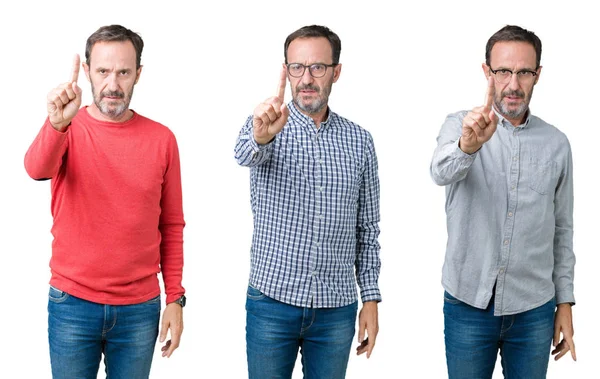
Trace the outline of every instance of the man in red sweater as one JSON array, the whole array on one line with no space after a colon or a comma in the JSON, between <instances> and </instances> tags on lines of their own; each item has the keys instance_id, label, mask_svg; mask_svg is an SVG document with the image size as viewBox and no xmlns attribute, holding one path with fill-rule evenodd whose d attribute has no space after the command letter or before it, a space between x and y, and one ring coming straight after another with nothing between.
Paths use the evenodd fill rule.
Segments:
<instances>
[{"instance_id":1,"label":"man in red sweater","mask_svg":"<svg viewBox=\"0 0 600 379\"><path fill-rule=\"evenodd\" d=\"M48 118L25 156L25 166L29 175L36 180L51 180L53 227L50 291L48 307L50 356L54 378L96 378L101 357L104 353L107 375L111 378L148 378L158 331L161 303L157 273L162 271L167 303L160 330L160 343L164 342L169 329L171 338L162 348L162 356L169 357L178 346L183 327L182 308L185 304L184 289L181 284L183 263L183 218L179 155L175 137L167 127L142 116L129 108L134 86L140 78L143 41L139 35L118 24L99 28L87 41L83 68L92 88L93 104L80 109L82 91L77 84L80 62L79 56L75 56L71 80L60 85L48 93L47 104Z\"/></svg>"}]
</instances>

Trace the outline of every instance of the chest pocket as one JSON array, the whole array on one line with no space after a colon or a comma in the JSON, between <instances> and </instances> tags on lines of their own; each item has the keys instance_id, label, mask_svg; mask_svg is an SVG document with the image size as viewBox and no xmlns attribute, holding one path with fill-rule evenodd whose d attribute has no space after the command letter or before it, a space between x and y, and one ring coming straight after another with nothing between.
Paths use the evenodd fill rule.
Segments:
<instances>
[{"instance_id":1,"label":"chest pocket","mask_svg":"<svg viewBox=\"0 0 600 379\"><path fill-rule=\"evenodd\" d=\"M531 173L530 188L536 192L543 195L554 192L556 186L557 168L557 162L542 160L532 157L529 162L530 172Z\"/></svg>"},{"instance_id":2,"label":"chest pocket","mask_svg":"<svg viewBox=\"0 0 600 379\"><path fill-rule=\"evenodd\" d=\"M338 190L340 192L350 196L352 198L356 197L358 193L359 171L358 162L351 156L341 151L332 151L326 158L328 165L326 164L328 172L328 176L332 183Z\"/></svg>"}]
</instances>

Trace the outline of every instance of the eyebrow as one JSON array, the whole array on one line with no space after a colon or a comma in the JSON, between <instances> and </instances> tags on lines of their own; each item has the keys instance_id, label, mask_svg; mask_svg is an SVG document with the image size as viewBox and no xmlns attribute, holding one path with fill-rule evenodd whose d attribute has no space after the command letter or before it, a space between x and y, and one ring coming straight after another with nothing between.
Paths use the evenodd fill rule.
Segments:
<instances>
[{"instance_id":1,"label":"eyebrow","mask_svg":"<svg viewBox=\"0 0 600 379\"><path fill-rule=\"evenodd\" d=\"M496 71L503 70L514 72L518 72L529 71L536 72L536 69L528 68L522 68L518 70L515 71L509 68L503 67L502 66L500 67L492 70Z\"/></svg>"},{"instance_id":2,"label":"eyebrow","mask_svg":"<svg viewBox=\"0 0 600 379\"><path fill-rule=\"evenodd\" d=\"M128 68L123 68L115 70L119 72L124 72L131 73L132 71L132 69ZM102 71L102 70L111 72L114 70L103 67L97 67L96 70L96 72Z\"/></svg>"}]
</instances>

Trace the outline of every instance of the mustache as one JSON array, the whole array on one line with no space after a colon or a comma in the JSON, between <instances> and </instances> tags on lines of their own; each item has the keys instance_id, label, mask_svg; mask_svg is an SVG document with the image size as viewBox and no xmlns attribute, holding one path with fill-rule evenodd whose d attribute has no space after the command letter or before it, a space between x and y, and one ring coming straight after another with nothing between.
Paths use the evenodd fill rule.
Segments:
<instances>
[{"instance_id":1,"label":"mustache","mask_svg":"<svg viewBox=\"0 0 600 379\"><path fill-rule=\"evenodd\" d=\"M304 90L312 90L318 92L320 91L320 88L318 86L310 84L306 85L300 86L295 87L297 92Z\"/></svg>"},{"instance_id":2,"label":"mustache","mask_svg":"<svg viewBox=\"0 0 600 379\"><path fill-rule=\"evenodd\" d=\"M516 96L522 98L526 97L525 96L525 94L523 91L517 90L508 90L510 91L502 92L502 97L512 96Z\"/></svg>"},{"instance_id":3,"label":"mustache","mask_svg":"<svg viewBox=\"0 0 600 379\"><path fill-rule=\"evenodd\" d=\"M117 91L106 91L108 92L103 92L101 93L102 97L113 97L124 98L125 94L123 92Z\"/></svg>"}]
</instances>

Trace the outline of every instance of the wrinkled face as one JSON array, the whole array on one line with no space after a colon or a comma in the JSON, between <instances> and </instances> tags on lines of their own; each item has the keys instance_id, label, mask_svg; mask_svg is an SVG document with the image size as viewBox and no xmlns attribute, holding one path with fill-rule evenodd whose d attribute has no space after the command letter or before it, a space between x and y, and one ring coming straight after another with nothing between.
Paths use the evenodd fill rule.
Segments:
<instances>
[{"instance_id":1,"label":"wrinkled face","mask_svg":"<svg viewBox=\"0 0 600 379\"><path fill-rule=\"evenodd\" d=\"M136 69L136 53L133 44L129 41L121 42L98 42L92 47L89 66L84 63L84 69L91 84L95 106L105 118L115 121L119 121L125 116L130 104L134 86L139 78L142 68Z\"/></svg>"},{"instance_id":2,"label":"wrinkled face","mask_svg":"<svg viewBox=\"0 0 600 379\"><path fill-rule=\"evenodd\" d=\"M318 113L326 109L330 92L331 92L332 84L338 80L341 70L341 64L334 67L328 67L323 77L315 78L310 74L310 70L306 68L304 73L299 79L288 74L294 103L305 114L310 115ZM298 38L292 41L288 47L287 54L288 63L298 63L308 66L313 64L320 63L329 65L333 63L331 46L328 40L322 36L315 38Z\"/></svg>"},{"instance_id":3,"label":"wrinkled face","mask_svg":"<svg viewBox=\"0 0 600 379\"><path fill-rule=\"evenodd\" d=\"M495 75L495 89L494 104L499 113L501 114L515 125L519 124L527 111L532 97L533 88L539 79L539 75L541 71L541 65L536 71L536 55L535 48L530 44L526 42L516 41L503 41L495 43L490 54L490 68L495 71L502 71L509 70L514 73L508 82L504 83L500 83ZM536 76L528 75L520 75L516 73L525 71L532 71L536 73ZM488 67L484 65L484 70L487 76L491 74Z\"/></svg>"}]
</instances>

